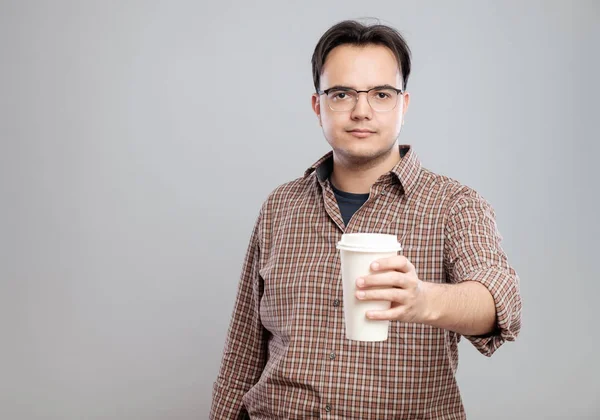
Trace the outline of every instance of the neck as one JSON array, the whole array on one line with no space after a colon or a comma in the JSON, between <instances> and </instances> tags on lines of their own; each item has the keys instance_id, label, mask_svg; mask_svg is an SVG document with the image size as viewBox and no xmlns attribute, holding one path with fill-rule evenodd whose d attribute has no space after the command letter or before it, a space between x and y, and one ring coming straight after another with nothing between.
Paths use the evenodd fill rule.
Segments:
<instances>
[{"instance_id":1,"label":"neck","mask_svg":"<svg viewBox=\"0 0 600 420\"><path fill-rule=\"evenodd\" d=\"M333 165L333 170L330 177L331 181L338 189L346 192L359 194L370 193L371 186L379 179L379 177L393 169L400 159L399 147L395 144L389 152L374 159L362 162L353 162L345 159L334 151L333 156L334 160Z\"/></svg>"}]
</instances>

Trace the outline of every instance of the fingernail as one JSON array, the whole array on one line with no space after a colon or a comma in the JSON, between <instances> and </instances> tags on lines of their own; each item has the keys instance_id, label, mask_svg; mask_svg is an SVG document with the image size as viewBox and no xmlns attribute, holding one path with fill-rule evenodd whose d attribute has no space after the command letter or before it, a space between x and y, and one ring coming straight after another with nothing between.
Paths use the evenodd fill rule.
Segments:
<instances>
[{"instance_id":1,"label":"fingernail","mask_svg":"<svg viewBox=\"0 0 600 420\"><path fill-rule=\"evenodd\" d=\"M379 269L379 263L375 262L371 264L371 266L373 270L375 270Z\"/></svg>"},{"instance_id":2,"label":"fingernail","mask_svg":"<svg viewBox=\"0 0 600 420\"><path fill-rule=\"evenodd\" d=\"M357 297L360 298L364 298L365 296L365 292L361 291L357 292Z\"/></svg>"},{"instance_id":3,"label":"fingernail","mask_svg":"<svg viewBox=\"0 0 600 420\"><path fill-rule=\"evenodd\" d=\"M362 287L364 284L364 279L362 278L358 278L357 281L357 285Z\"/></svg>"}]
</instances>

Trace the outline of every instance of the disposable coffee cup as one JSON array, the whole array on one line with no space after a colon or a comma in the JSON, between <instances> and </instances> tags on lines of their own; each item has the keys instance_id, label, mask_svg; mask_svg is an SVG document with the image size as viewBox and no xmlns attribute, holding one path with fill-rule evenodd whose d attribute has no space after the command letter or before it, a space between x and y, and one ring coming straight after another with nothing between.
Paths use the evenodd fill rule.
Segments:
<instances>
[{"instance_id":1,"label":"disposable coffee cup","mask_svg":"<svg viewBox=\"0 0 600 420\"><path fill-rule=\"evenodd\" d=\"M365 341L383 341L388 338L389 320L371 320L366 317L367 311L376 310L388 310L392 303L388 301L362 301L356 298L356 279L371 274L370 264L379 259L396 256L402 248L395 235L368 233L352 233L350 234L343 234L336 247L340 251L342 280L343 286L343 304L345 324L346 338L350 340Z\"/></svg>"}]
</instances>

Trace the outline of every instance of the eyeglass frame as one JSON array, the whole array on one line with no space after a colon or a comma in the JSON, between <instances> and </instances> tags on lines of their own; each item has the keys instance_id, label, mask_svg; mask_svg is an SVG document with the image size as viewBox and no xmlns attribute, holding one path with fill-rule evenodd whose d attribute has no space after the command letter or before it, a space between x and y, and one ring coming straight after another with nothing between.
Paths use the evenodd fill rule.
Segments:
<instances>
[{"instance_id":1,"label":"eyeglass frame","mask_svg":"<svg viewBox=\"0 0 600 420\"><path fill-rule=\"evenodd\" d=\"M344 86L334 86L330 88L323 90L318 90L316 92L319 96L324 94L328 95L330 91L334 90L347 91L353 91L357 93L355 105L351 109L344 111L339 111L332 108L330 103L328 101L328 107L334 112L346 112L354 110L358 101L358 95L361 93L367 93L367 101L369 105L373 111L378 112L388 112L392 111L397 107L398 103L398 97L402 95L405 92L401 89L398 89L390 85L379 85L381 86L376 86L368 90L359 90L352 88ZM369 100L368 97L369 92L378 89L388 89L396 91L397 95L396 105L390 109L386 111L379 111L374 109Z\"/></svg>"}]
</instances>

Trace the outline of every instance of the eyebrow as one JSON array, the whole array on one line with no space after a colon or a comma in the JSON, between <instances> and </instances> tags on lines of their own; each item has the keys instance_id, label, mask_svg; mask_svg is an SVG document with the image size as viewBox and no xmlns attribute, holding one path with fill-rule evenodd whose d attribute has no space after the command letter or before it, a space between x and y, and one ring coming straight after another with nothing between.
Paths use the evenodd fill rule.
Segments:
<instances>
[{"instance_id":1,"label":"eyebrow","mask_svg":"<svg viewBox=\"0 0 600 420\"><path fill-rule=\"evenodd\" d=\"M327 89L330 90L359 90L357 89L352 87L341 85L335 85ZM383 89L388 88L397 89L393 86L388 84L383 84L385 85L379 85L371 87L369 87L365 90L378 89Z\"/></svg>"}]
</instances>

